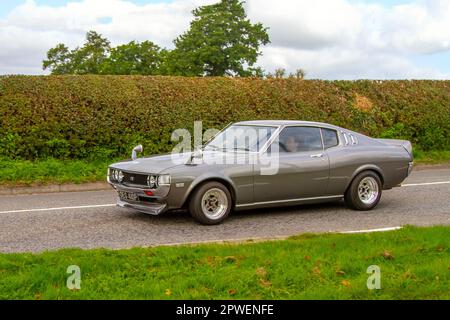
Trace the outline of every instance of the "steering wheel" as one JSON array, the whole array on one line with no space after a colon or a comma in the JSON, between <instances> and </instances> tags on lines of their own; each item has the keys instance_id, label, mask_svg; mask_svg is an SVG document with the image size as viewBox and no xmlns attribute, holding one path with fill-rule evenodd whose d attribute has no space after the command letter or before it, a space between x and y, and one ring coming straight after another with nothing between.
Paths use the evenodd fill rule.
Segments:
<instances>
[{"instance_id":1,"label":"steering wheel","mask_svg":"<svg viewBox=\"0 0 450 320\"><path fill-rule=\"evenodd\" d=\"M279 142L279 146L280 150L282 150L284 152L289 152L285 144L281 142Z\"/></svg>"}]
</instances>

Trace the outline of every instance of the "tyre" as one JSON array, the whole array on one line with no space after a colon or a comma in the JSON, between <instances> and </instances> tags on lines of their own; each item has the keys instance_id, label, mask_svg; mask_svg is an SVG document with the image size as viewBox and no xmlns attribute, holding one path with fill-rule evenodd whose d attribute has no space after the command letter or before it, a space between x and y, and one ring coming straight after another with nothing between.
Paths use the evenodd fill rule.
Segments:
<instances>
[{"instance_id":1,"label":"tyre","mask_svg":"<svg viewBox=\"0 0 450 320\"><path fill-rule=\"evenodd\" d=\"M208 182L202 185L194 191L189 203L189 211L193 218L201 224L210 225L219 224L228 217L232 207L232 199L229 190L221 183L213 181L214 182Z\"/></svg>"},{"instance_id":2,"label":"tyre","mask_svg":"<svg viewBox=\"0 0 450 320\"><path fill-rule=\"evenodd\" d=\"M353 180L345 194L345 202L347 206L355 210L360 210L364 211L373 209L379 202L381 197L382 191L382 185L380 177L375 172L371 171L364 171L356 176Z\"/></svg>"}]
</instances>

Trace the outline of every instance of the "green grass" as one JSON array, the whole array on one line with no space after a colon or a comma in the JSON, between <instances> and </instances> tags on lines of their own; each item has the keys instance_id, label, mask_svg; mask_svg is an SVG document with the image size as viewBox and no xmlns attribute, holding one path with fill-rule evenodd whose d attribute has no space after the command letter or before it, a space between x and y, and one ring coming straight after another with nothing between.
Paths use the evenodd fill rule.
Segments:
<instances>
[{"instance_id":1,"label":"green grass","mask_svg":"<svg viewBox=\"0 0 450 320\"><path fill-rule=\"evenodd\" d=\"M13 160L4 158L0 158L0 185L23 185L40 184L63 183L78 183L100 181L105 181L107 166L112 163L119 159L90 161L84 160L61 160L53 159L33 161L23 160ZM450 163L450 151L430 151L426 152L419 150L415 150L414 154L415 158L415 164L427 164Z\"/></svg>"},{"instance_id":2,"label":"green grass","mask_svg":"<svg viewBox=\"0 0 450 320\"><path fill-rule=\"evenodd\" d=\"M21 160L15 160L0 158L0 184L5 185L21 185L40 184L63 183L81 183L99 181L105 181L106 177L107 166L115 160L101 160L93 161L71 160L62 160L52 159L35 161Z\"/></svg>"},{"instance_id":3,"label":"green grass","mask_svg":"<svg viewBox=\"0 0 450 320\"><path fill-rule=\"evenodd\" d=\"M414 160L416 164L433 164L446 163L450 163L450 151L427 151L427 152L420 150L414 150Z\"/></svg>"},{"instance_id":4,"label":"green grass","mask_svg":"<svg viewBox=\"0 0 450 320\"><path fill-rule=\"evenodd\" d=\"M68 249L40 254L0 254L0 299L450 299L450 227L441 226L429 228L408 227L399 231L353 235L333 234L317 235L307 234L284 240L255 243L231 244L215 244L188 246L145 248L112 251L103 249L93 250ZM66 271L69 265L78 265L81 269L81 290L68 290L66 284L68 275ZM367 267L377 264L381 269L381 290L369 290L366 285L368 276Z\"/></svg>"}]
</instances>

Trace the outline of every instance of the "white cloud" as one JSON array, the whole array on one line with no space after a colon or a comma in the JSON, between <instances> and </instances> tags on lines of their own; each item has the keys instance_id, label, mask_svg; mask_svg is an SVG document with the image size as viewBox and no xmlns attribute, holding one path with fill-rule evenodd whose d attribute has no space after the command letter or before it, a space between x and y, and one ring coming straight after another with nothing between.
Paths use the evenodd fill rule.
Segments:
<instances>
[{"instance_id":1,"label":"white cloud","mask_svg":"<svg viewBox=\"0 0 450 320\"><path fill-rule=\"evenodd\" d=\"M298 68L305 69L308 77L333 79L376 78L386 79L397 78L449 78L450 74L429 68L420 68L414 65L410 56L450 51L450 1L418 1L389 8L380 5L363 3L352 4L345 0L284 0L276 4L277 8L270 10L273 5L272 0L255 0L248 3L249 16L253 19L259 20L270 26L272 45L264 49L264 55L260 60L263 66L270 70L280 67L292 71Z\"/></svg>"},{"instance_id":2,"label":"white cloud","mask_svg":"<svg viewBox=\"0 0 450 320\"><path fill-rule=\"evenodd\" d=\"M411 56L450 51L450 0L413 1L407 4L390 7L346 0L247 0L246 8L250 18L269 27L272 43L263 49L264 56L260 58L260 65L268 71L283 67L290 71L304 67L309 78L449 78L450 74L435 69L416 66ZM30 0L15 9L6 17L0 20L0 73L24 73L37 74L42 73L41 62L49 48L62 41L72 47L83 44L85 31L96 30L109 38L114 45L134 40L151 40L163 47L172 47L172 40L188 28L192 9L200 5L216 2L213 0L175 0L171 3L158 3L138 5L122 0L86 0L57 7L41 6Z\"/></svg>"},{"instance_id":3,"label":"white cloud","mask_svg":"<svg viewBox=\"0 0 450 320\"><path fill-rule=\"evenodd\" d=\"M264 54L260 59L260 63L270 70L277 68L284 68L291 72L299 68L306 70L307 74L307 78L324 79L417 79L444 79L449 78L449 75L430 68L421 68L417 67L407 59L403 57L388 53L380 53L374 54L370 51L333 47L316 50L308 50L294 49L283 47L270 46L263 50Z\"/></svg>"},{"instance_id":4,"label":"white cloud","mask_svg":"<svg viewBox=\"0 0 450 320\"><path fill-rule=\"evenodd\" d=\"M252 20L259 21L270 27L270 32L273 45L282 46L292 48L315 49L331 45L338 44L354 38L354 28L360 29L362 25L361 17L358 9L343 0L317 0L313 1L303 0L283 0L276 3L271 0L250 0L247 6L248 15Z\"/></svg>"},{"instance_id":5,"label":"white cloud","mask_svg":"<svg viewBox=\"0 0 450 320\"><path fill-rule=\"evenodd\" d=\"M186 1L178 0L171 3L157 3L138 6L128 1L116 0L86 0L79 2L72 2L60 7L37 5L35 1L29 0L25 3L17 7L4 19L0 20L0 74L11 73L19 73L38 74L43 73L41 66L42 61L48 49L61 42L66 44L70 47L80 46L84 41L85 33L90 30L96 30L111 40L113 45L121 44L134 40L150 40L164 47L171 47L173 40L182 32L188 28L192 9L202 4L215 2L211 0L194 0ZM110 22L105 24L101 22L105 18L109 18Z\"/></svg>"}]
</instances>

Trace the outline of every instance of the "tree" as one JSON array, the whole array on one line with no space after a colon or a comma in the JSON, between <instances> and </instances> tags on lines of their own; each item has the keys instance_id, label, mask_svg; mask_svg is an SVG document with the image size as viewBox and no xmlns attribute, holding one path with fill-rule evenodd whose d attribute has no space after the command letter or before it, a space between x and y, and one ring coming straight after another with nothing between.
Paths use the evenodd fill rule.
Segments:
<instances>
[{"instance_id":1,"label":"tree","mask_svg":"<svg viewBox=\"0 0 450 320\"><path fill-rule=\"evenodd\" d=\"M305 70L300 68L295 71L295 73L291 73L289 76L290 78L294 78L302 80L304 79L306 74Z\"/></svg>"},{"instance_id":2,"label":"tree","mask_svg":"<svg viewBox=\"0 0 450 320\"><path fill-rule=\"evenodd\" d=\"M59 44L54 48L50 49L47 54L47 60L43 60L43 70L50 69L53 74L100 74L104 62L108 56L110 48L110 42L94 31L89 31L86 35L86 41L83 47L74 49L70 51L64 44Z\"/></svg>"},{"instance_id":3,"label":"tree","mask_svg":"<svg viewBox=\"0 0 450 320\"><path fill-rule=\"evenodd\" d=\"M161 66L167 55L167 50L162 49L151 41L138 42L132 41L127 44L115 47L111 47L109 40L94 31L89 31L86 35L86 41L82 47L78 47L73 50L69 50L67 46L63 44L59 44L47 52L47 60L43 60L43 70L50 69L52 74L107 74L128 75L132 74L153 75L161 74L165 69Z\"/></svg>"},{"instance_id":4,"label":"tree","mask_svg":"<svg viewBox=\"0 0 450 320\"><path fill-rule=\"evenodd\" d=\"M286 78L303 80L305 76L306 72L302 69L298 69L294 72L296 73L290 73L287 76L286 69L282 68L278 68L276 69L275 69L274 73L269 73L265 74L265 77L269 79L278 78L276 79L281 79Z\"/></svg>"},{"instance_id":5,"label":"tree","mask_svg":"<svg viewBox=\"0 0 450 320\"><path fill-rule=\"evenodd\" d=\"M55 47L50 49L47 53L47 60L43 60L43 70L51 69L52 74L68 74L72 73L71 57L71 53L68 48L68 47L63 44L59 44Z\"/></svg>"},{"instance_id":6,"label":"tree","mask_svg":"<svg viewBox=\"0 0 450 320\"><path fill-rule=\"evenodd\" d=\"M264 77L264 71L254 65L261 54L259 46L269 44L269 37L266 29L261 23L252 24L246 15L243 3L239 0L222 0L218 3L200 7L193 11L194 18L188 31L174 40L175 49L171 51L162 49L151 41L138 42L132 41L127 44L111 47L109 40L94 31L89 31L86 35L86 41L83 46L70 50L65 44L59 44L47 52L47 59L43 61L43 70L50 69L52 74L118 74L169 75L198 76L249 76Z\"/></svg>"},{"instance_id":7,"label":"tree","mask_svg":"<svg viewBox=\"0 0 450 320\"><path fill-rule=\"evenodd\" d=\"M102 37L101 35L94 31L89 31L86 35L86 41L83 47L74 50L72 58L74 69L74 73L79 74L99 74L102 70L102 66L103 62L107 59L110 49L110 43L108 39Z\"/></svg>"},{"instance_id":8,"label":"tree","mask_svg":"<svg viewBox=\"0 0 450 320\"><path fill-rule=\"evenodd\" d=\"M144 75L157 75L161 73L161 68L163 53L166 50L161 50L161 48L150 41L145 41L141 43L133 41L129 43L112 48L110 54L109 58L105 60L102 73L106 74L127 75L137 74Z\"/></svg>"},{"instance_id":9,"label":"tree","mask_svg":"<svg viewBox=\"0 0 450 320\"><path fill-rule=\"evenodd\" d=\"M286 70L283 68L279 68L275 70L274 75L275 78L284 78L286 74Z\"/></svg>"},{"instance_id":10,"label":"tree","mask_svg":"<svg viewBox=\"0 0 450 320\"><path fill-rule=\"evenodd\" d=\"M222 76L226 75L233 76L247 76L260 74L260 70L252 68L261 54L259 50L260 46L270 43L267 29L260 23L252 24L246 15L242 2L238 0L222 0L216 4L203 6L193 10L194 19L191 23L189 30L174 41L175 48L168 56L167 67L170 73L188 76Z\"/></svg>"}]
</instances>

